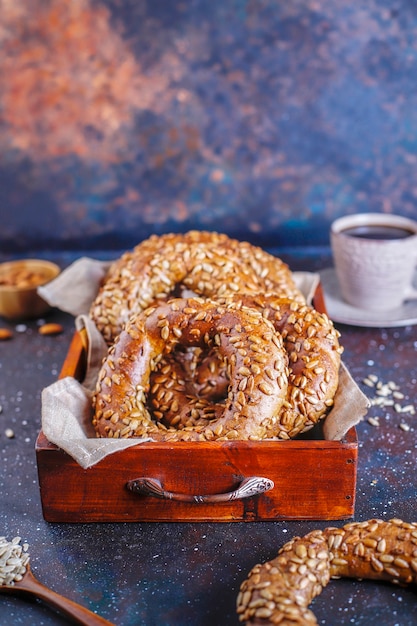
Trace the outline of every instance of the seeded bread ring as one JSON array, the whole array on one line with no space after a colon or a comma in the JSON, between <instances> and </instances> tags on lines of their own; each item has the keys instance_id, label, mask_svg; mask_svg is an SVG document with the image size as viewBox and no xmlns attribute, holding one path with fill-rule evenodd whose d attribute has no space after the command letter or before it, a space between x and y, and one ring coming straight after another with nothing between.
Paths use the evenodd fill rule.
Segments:
<instances>
[{"instance_id":1,"label":"seeded bread ring","mask_svg":"<svg viewBox=\"0 0 417 626\"><path fill-rule=\"evenodd\" d=\"M340 334L325 314L320 313L312 307L289 299L278 298L273 295L245 295L240 297L227 298L220 301L227 306L240 308L251 307L261 311L264 318L270 320L282 338L289 358L287 395L278 414L271 417L268 423L267 437L272 438L288 439L308 430L324 418L333 404L337 389L342 349L339 343ZM155 416L166 424L178 427L195 424L201 418L209 419L216 415L210 401L221 397L228 383L226 363L220 362L218 352L207 354L192 351L185 353L172 353L164 356L151 378L155 391L152 404ZM182 394L192 399L186 410L181 400ZM252 363L252 371L260 370L262 364ZM177 410L182 404L182 411Z\"/></svg>"},{"instance_id":2,"label":"seeded bread ring","mask_svg":"<svg viewBox=\"0 0 417 626\"><path fill-rule=\"evenodd\" d=\"M130 318L157 302L184 295L185 290L199 296L215 299L219 297L239 293L258 293L270 291L305 302L304 297L295 284L290 269L282 260L249 243L232 239L223 234L203 231L190 231L184 234L167 234L159 236L154 235L123 255L113 263L90 309L90 316L108 343L113 341Z\"/></svg>"},{"instance_id":3,"label":"seeded bread ring","mask_svg":"<svg viewBox=\"0 0 417 626\"><path fill-rule=\"evenodd\" d=\"M281 339L270 322L264 319L259 311L250 308L238 310L201 298L177 298L149 309L131 319L110 348L101 368L93 401L95 411L93 421L98 437L149 437L157 441L173 440L262 439L266 433L264 422L279 411L287 391L287 357ZM163 355L174 351L178 346L208 349L217 346L222 359L226 360L230 369L228 395L222 416L218 419L180 430L154 421L149 411L150 375ZM252 363L258 363L261 358L263 365L260 371L252 372ZM236 349L236 343L243 346Z\"/></svg>"},{"instance_id":4,"label":"seeded bread ring","mask_svg":"<svg viewBox=\"0 0 417 626\"><path fill-rule=\"evenodd\" d=\"M339 342L340 334L325 313L321 313L309 305L285 298L281 298L271 295L246 295L235 297L231 300L237 307L254 307L262 312L263 317L271 321L277 331L282 337L289 361L288 391L280 412L271 419L268 436L283 439L294 438L297 434L308 431L325 416L334 403L334 397L338 387L342 348ZM221 301L230 302L229 297Z\"/></svg>"},{"instance_id":5,"label":"seeded bread ring","mask_svg":"<svg viewBox=\"0 0 417 626\"><path fill-rule=\"evenodd\" d=\"M267 563L256 565L242 584L237 599L237 611L240 621L250 626L267 626L277 624L281 626L301 626L317 625L317 620L308 606L328 583L330 579L343 577L386 581L404 586L417 583L417 523L407 523L396 518L386 521L372 519L367 521L350 523L340 528L330 527L323 531L315 530L301 538L295 537L280 549L277 557Z\"/></svg>"}]
</instances>

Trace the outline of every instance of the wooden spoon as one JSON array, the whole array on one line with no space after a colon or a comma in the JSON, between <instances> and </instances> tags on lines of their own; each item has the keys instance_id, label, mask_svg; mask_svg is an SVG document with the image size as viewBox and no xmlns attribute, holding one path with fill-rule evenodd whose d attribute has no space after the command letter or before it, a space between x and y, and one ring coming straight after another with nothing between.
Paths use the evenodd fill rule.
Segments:
<instances>
[{"instance_id":1,"label":"wooden spoon","mask_svg":"<svg viewBox=\"0 0 417 626\"><path fill-rule=\"evenodd\" d=\"M17 595L30 595L35 596L56 609L68 617L74 622L86 626L113 626L113 624L82 606L63 596L55 592L38 581L32 572L29 563L26 563L26 571L21 580L16 581L12 584L0 584L0 593L7 593Z\"/></svg>"}]
</instances>

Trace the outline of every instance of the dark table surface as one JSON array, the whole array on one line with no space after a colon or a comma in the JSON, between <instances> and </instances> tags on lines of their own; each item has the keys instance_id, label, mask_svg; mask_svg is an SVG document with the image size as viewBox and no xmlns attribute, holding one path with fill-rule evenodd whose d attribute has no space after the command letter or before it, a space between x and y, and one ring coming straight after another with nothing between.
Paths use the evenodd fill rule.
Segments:
<instances>
[{"instance_id":1,"label":"dark table surface","mask_svg":"<svg viewBox=\"0 0 417 626\"><path fill-rule=\"evenodd\" d=\"M0 326L13 329L13 340L0 342L0 443L1 459L0 534L10 539L17 535L29 543L32 568L37 577L47 586L98 613L117 626L232 626L238 624L235 605L238 588L254 564L272 559L281 545L294 536L331 525L340 526L346 522L286 521L251 523L131 523L103 524L54 524L45 522L42 516L34 444L40 426L41 390L57 378L73 332L74 320L70 315L54 310L46 319L63 324L64 332L56 336L41 336L38 332L39 320L12 323L0 319ZM398 412L393 408L372 406L365 420L358 425L359 457L355 520L401 518L407 521L417 521L416 492L416 415ZM372 398L376 392L362 383L372 373L384 383L394 380L405 397L398 402L403 406L417 403L417 326L390 328L360 328L335 323L342 335L345 362L360 387ZM417 625L417 603L414 591L387 584L343 579L331 582L311 606L320 624L399 626ZM40 602L0 595L0 626L28 625L59 626L69 622ZM332 264L328 252L284 252L280 255L294 269L318 270ZM65 268L73 259L70 253L45 255ZM10 427L15 436L9 439L4 432ZM378 418L379 425L370 424L368 418ZM93 252L96 259L107 257Z\"/></svg>"}]
</instances>

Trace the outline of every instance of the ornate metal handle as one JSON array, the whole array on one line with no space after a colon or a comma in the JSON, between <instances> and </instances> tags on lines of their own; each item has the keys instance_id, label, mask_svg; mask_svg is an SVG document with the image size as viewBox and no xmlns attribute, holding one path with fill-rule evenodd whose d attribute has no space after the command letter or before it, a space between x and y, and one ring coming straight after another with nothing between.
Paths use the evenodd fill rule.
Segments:
<instances>
[{"instance_id":1,"label":"ornate metal handle","mask_svg":"<svg viewBox=\"0 0 417 626\"><path fill-rule=\"evenodd\" d=\"M243 479L239 486L233 491L224 493L204 495L192 495L172 492L164 490L159 480L145 477L139 478L129 481L126 485L127 489L136 494L189 503L214 503L229 502L258 495L274 488L274 482L268 478L255 476Z\"/></svg>"}]
</instances>

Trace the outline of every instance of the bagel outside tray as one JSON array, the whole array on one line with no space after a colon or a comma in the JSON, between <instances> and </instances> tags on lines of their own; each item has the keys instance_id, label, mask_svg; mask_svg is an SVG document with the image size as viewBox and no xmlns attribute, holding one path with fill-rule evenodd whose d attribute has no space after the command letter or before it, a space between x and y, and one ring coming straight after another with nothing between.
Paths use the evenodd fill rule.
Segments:
<instances>
[{"instance_id":1,"label":"bagel outside tray","mask_svg":"<svg viewBox=\"0 0 417 626\"><path fill-rule=\"evenodd\" d=\"M350 518L354 515L358 445L356 429L352 427L341 441L326 441L318 434L287 441L171 442L146 442L109 455L91 467L84 469L67 453L49 441L41 430L36 441L36 452L40 490L44 519L51 522L186 521L252 521L294 519L336 520ZM85 339L78 330L74 335L59 378L69 376L83 381L86 363ZM325 311L320 285L313 300L317 310Z\"/></svg>"}]
</instances>

